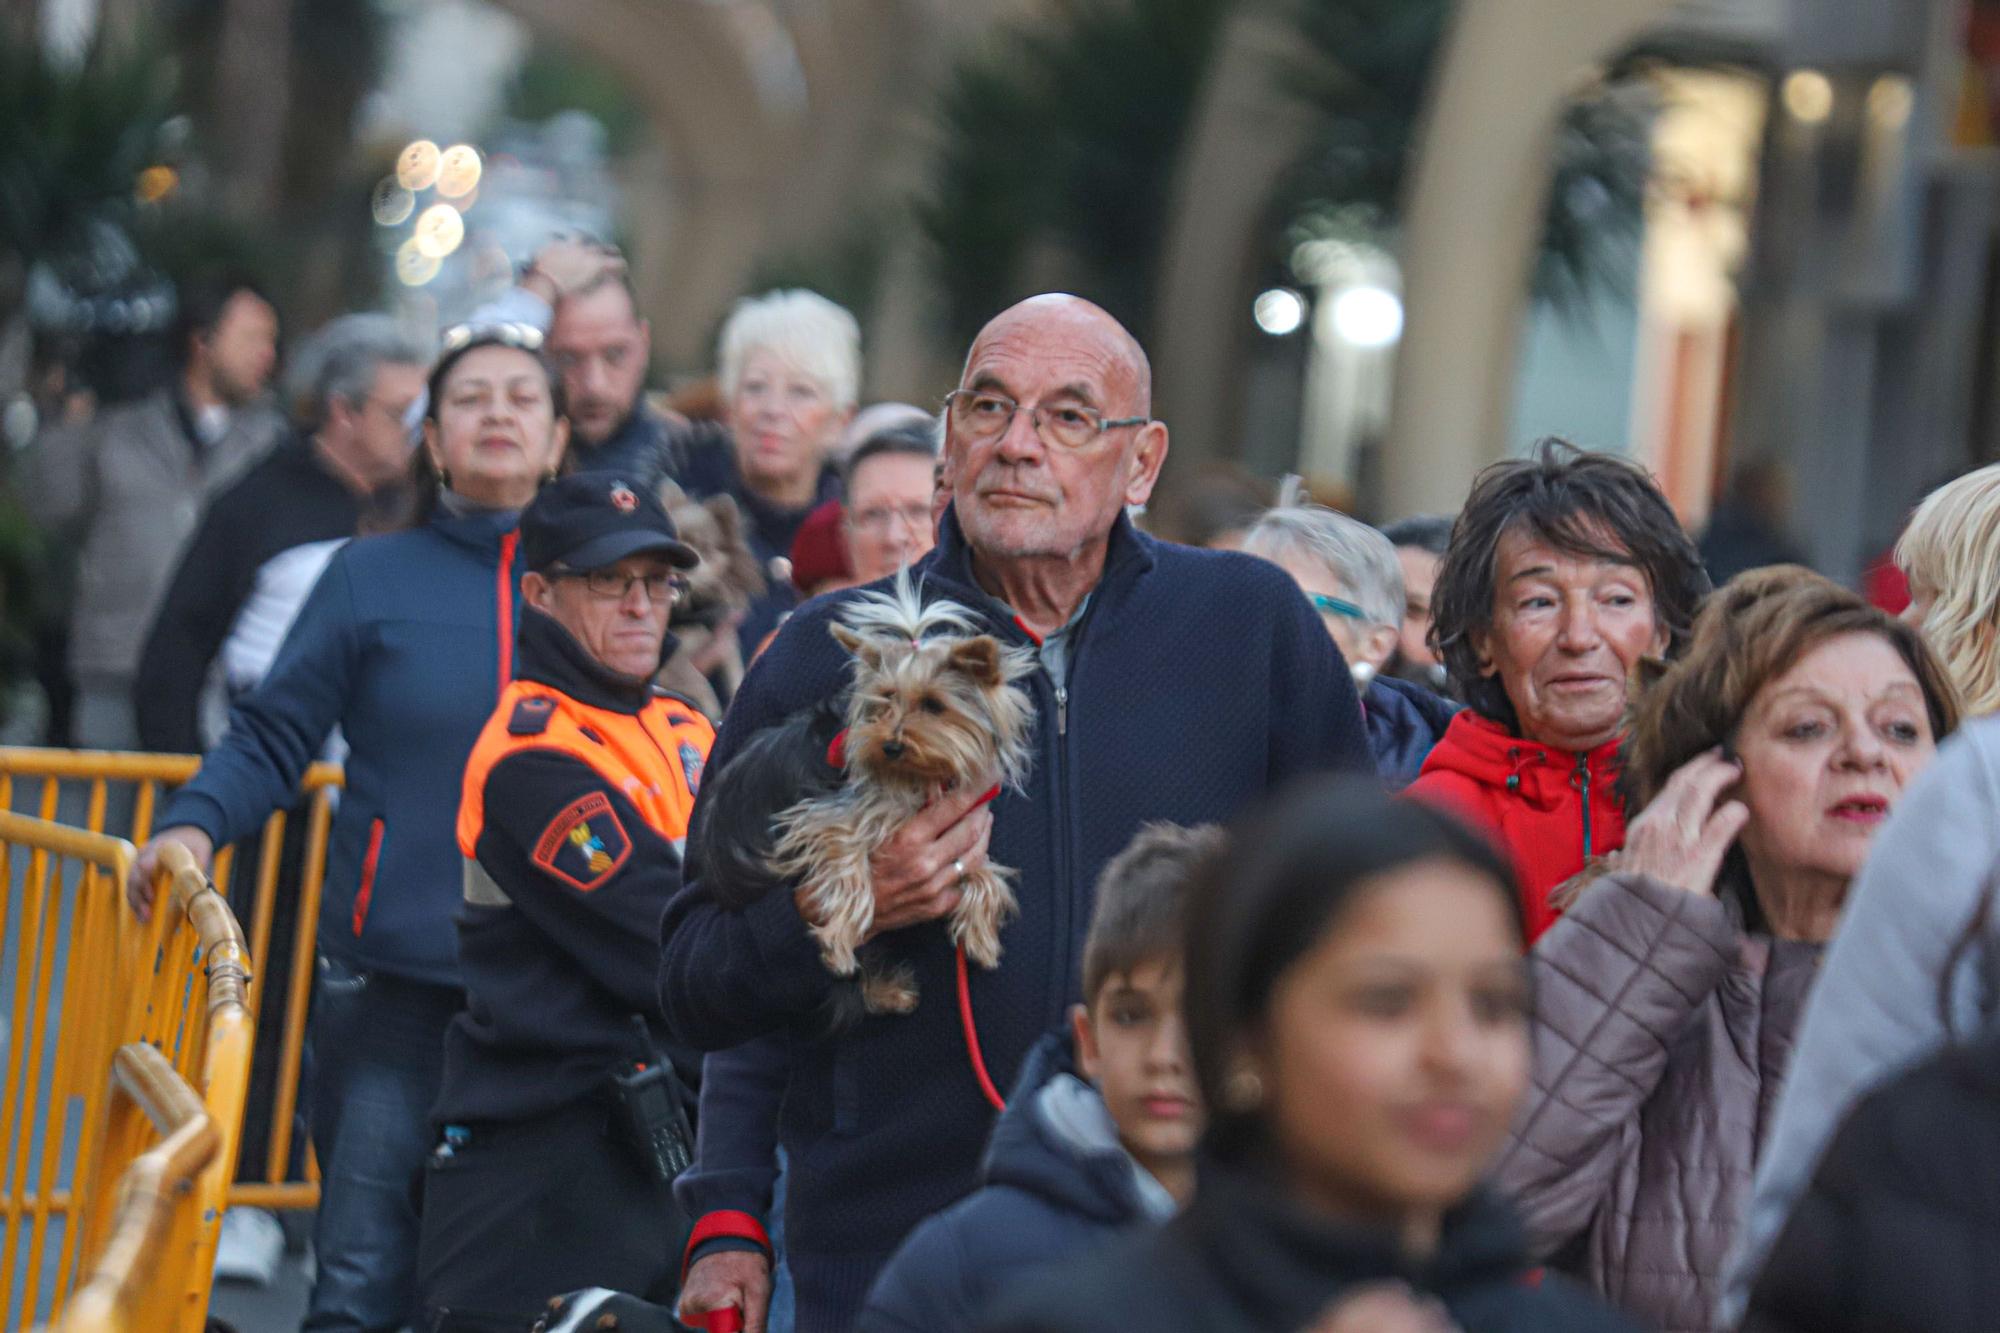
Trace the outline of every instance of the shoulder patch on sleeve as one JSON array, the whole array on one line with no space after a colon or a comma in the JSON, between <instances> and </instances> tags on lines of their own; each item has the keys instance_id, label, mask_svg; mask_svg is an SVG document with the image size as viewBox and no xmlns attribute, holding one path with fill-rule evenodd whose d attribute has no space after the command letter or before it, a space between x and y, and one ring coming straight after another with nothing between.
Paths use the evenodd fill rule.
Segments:
<instances>
[{"instance_id":1,"label":"shoulder patch on sleeve","mask_svg":"<svg viewBox=\"0 0 2000 1333\"><path fill-rule=\"evenodd\" d=\"M539 735L546 731L554 710L554 700L545 696L534 696L523 699L517 703L510 717L507 729L510 735L521 736Z\"/></svg>"},{"instance_id":2,"label":"shoulder patch on sleeve","mask_svg":"<svg viewBox=\"0 0 2000 1333\"><path fill-rule=\"evenodd\" d=\"M600 791L583 795L558 812L534 843L532 860L539 868L581 892L590 892L614 875L630 856L632 843L606 795Z\"/></svg>"}]
</instances>

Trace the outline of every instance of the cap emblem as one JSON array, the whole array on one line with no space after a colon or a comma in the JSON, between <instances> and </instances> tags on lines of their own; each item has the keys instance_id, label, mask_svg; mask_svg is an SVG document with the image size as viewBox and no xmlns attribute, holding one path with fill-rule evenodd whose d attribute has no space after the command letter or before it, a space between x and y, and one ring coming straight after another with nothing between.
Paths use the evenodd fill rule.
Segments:
<instances>
[{"instance_id":1,"label":"cap emblem","mask_svg":"<svg viewBox=\"0 0 2000 1333\"><path fill-rule=\"evenodd\" d=\"M621 512L628 513L635 511L638 506L638 497L624 482L614 482L608 495L610 502L614 508Z\"/></svg>"}]
</instances>

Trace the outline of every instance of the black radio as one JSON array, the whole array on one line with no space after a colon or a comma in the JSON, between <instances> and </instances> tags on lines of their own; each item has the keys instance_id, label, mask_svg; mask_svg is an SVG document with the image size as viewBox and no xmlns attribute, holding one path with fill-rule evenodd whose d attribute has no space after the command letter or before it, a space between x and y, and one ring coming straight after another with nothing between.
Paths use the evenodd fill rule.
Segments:
<instances>
[{"instance_id":1,"label":"black radio","mask_svg":"<svg viewBox=\"0 0 2000 1333\"><path fill-rule=\"evenodd\" d=\"M644 1056L613 1076L613 1087L631 1142L658 1181L669 1186L692 1162L694 1142L684 1105L684 1093L670 1062L655 1052L644 1020L635 1014L632 1019Z\"/></svg>"}]
</instances>

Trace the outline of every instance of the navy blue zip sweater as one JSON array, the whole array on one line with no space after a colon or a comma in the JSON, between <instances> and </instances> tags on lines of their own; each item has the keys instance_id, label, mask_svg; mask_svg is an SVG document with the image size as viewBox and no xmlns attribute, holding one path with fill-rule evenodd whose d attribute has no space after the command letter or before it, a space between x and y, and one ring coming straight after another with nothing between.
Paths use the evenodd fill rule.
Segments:
<instances>
[{"instance_id":1,"label":"navy blue zip sweater","mask_svg":"<svg viewBox=\"0 0 2000 1333\"><path fill-rule=\"evenodd\" d=\"M1191 824L1229 819L1247 802L1298 773L1374 768L1352 679L1312 609L1283 570L1250 556L1173 546L1139 532L1121 515L1111 536L1104 572L1070 644L1068 682L1028 677L1038 710L1035 760L1024 791L1006 791L994 802L990 858L1018 870L1021 914L1002 934L1005 955L996 971L973 970L970 994L985 1058L996 1084L1008 1087L1037 1037L1057 1026L1080 991L1080 957L1098 872L1149 819ZM785 1248L798 1287L800 1333L847 1327L878 1268L916 1223L971 1190L993 1118L968 1062L955 1001L954 956L942 926L934 922L881 937L913 968L924 997L914 1015L873 1017L837 1039L817 1036L813 1019L832 981L790 896L775 893L739 912L720 908L695 881L683 887L663 918L662 1007L680 1040L714 1052L769 1034L752 1059L787 1066L778 1134L791 1162ZM848 594L830 594L800 608L744 680L710 758L718 772L749 735L849 686L849 659L827 631ZM717 1121L705 1094L700 1168L743 1184L769 1178L775 1098L750 1070L763 1093ZM937 548L915 567L928 598L951 598L975 610L1002 641L1027 646L1030 638L977 584L954 515L947 513ZM744 1056L709 1061L708 1079Z\"/></svg>"},{"instance_id":2,"label":"navy blue zip sweater","mask_svg":"<svg viewBox=\"0 0 2000 1333\"><path fill-rule=\"evenodd\" d=\"M194 825L221 846L250 834L273 810L290 808L301 777L337 724L351 747L343 796L333 821L318 937L319 950L354 967L440 985L459 984L454 918L462 896L462 862L454 837L465 762L510 668L519 602L515 512L453 516L441 513L420 528L350 542L337 553L309 595L263 683L232 711L228 731L191 781L168 801L157 826Z\"/></svg>"}]
</instances>

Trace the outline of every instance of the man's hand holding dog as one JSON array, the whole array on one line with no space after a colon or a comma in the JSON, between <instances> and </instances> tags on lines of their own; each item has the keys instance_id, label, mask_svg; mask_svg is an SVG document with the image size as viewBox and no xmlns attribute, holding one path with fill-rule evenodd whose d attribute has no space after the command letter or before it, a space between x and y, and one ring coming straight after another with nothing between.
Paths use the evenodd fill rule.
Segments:
<instances>
[{"instance_id":1,"label":"man's hand holding dog","mask_svg":"<svg viewBox=\"0 0 2000 1333\"><path fill-rule=\"evenodd\" d=\"M909 820L877 850L871 860L876 910L870 936L945 917L957 906L963 875L985 861L993 821L986 793L973 789L946 793ZM802 914L810 914L803 891L798 896Z\"/></svg>"}]
</instances>

